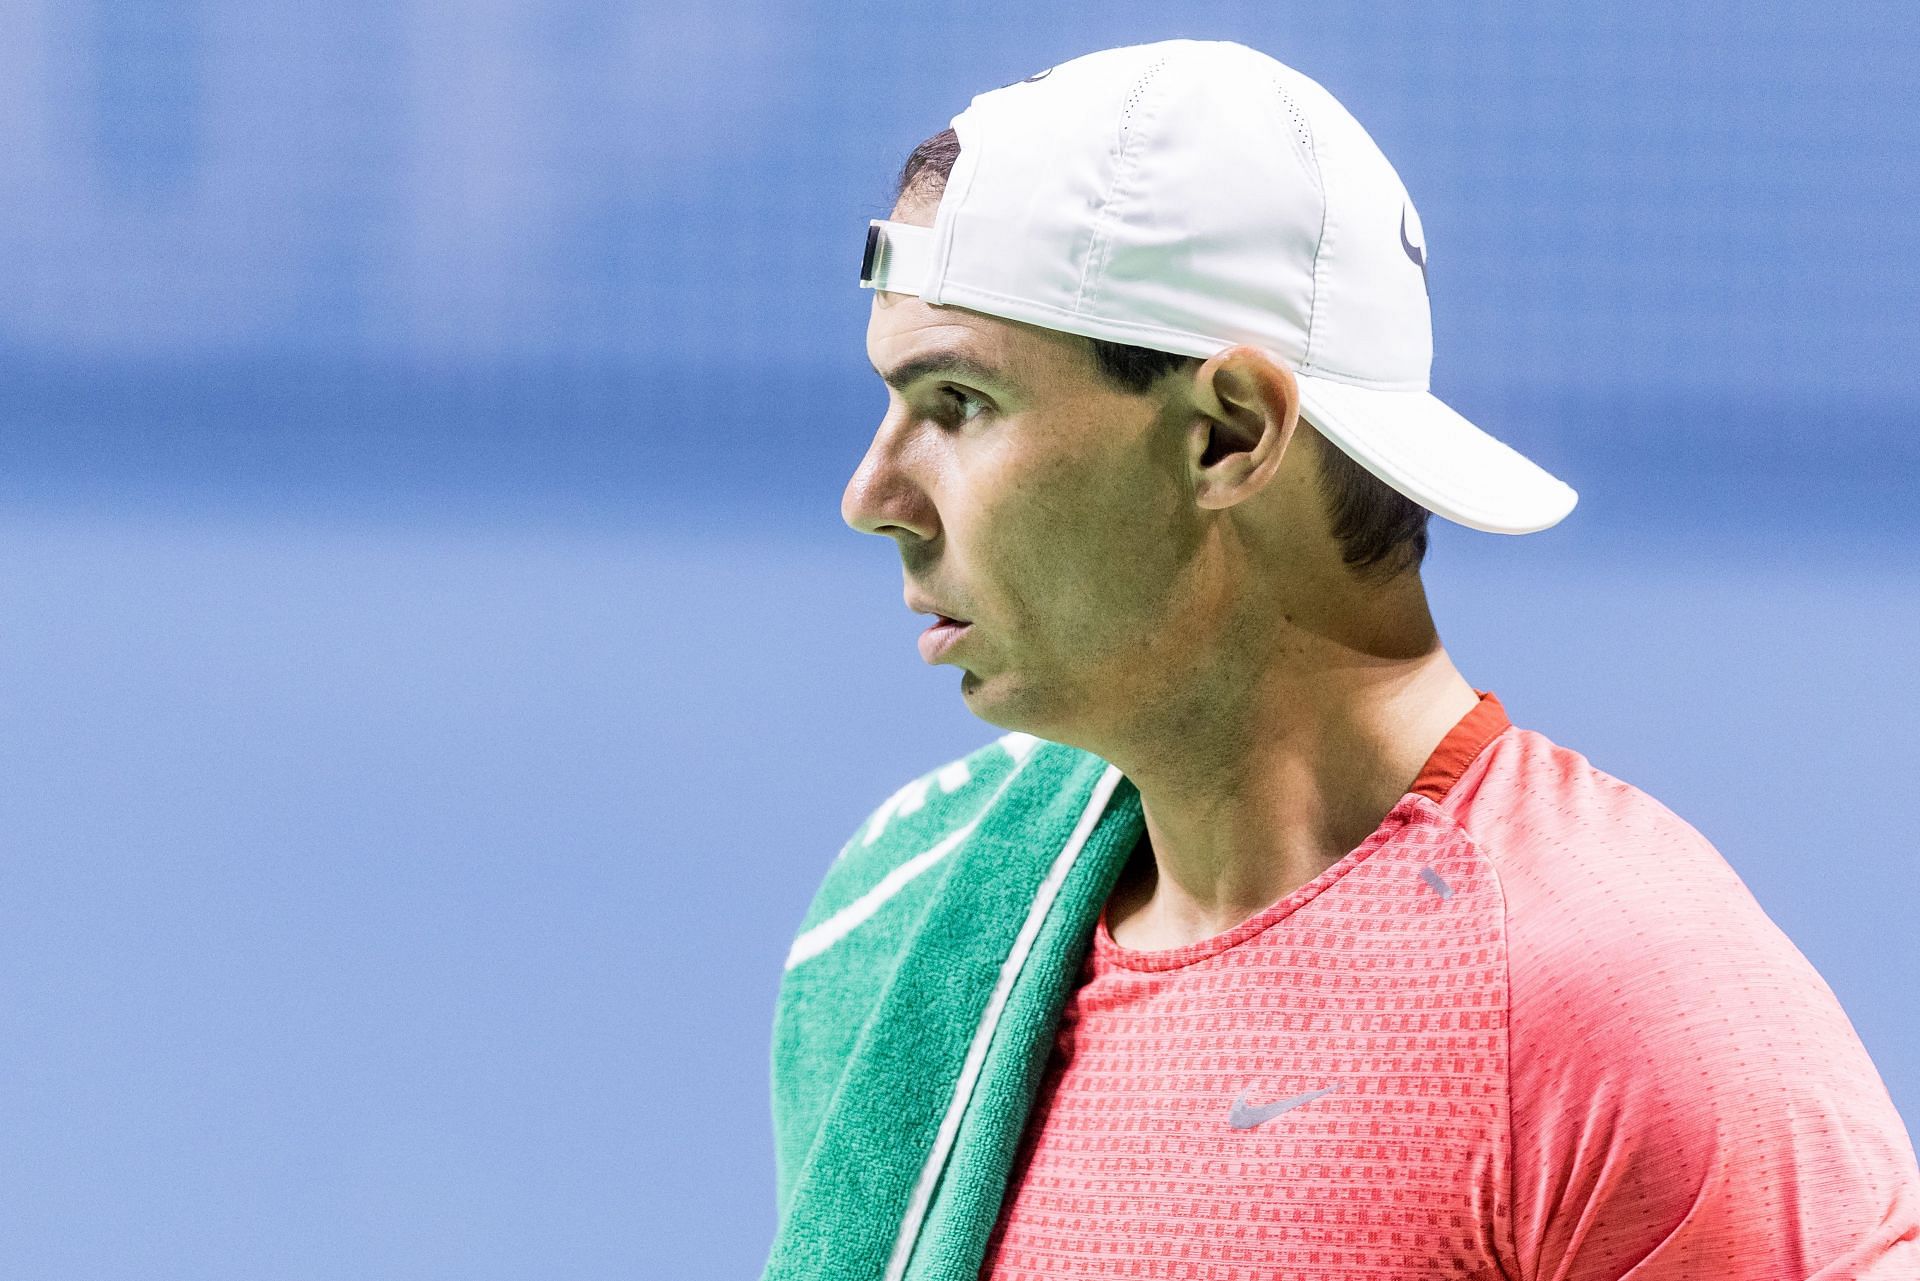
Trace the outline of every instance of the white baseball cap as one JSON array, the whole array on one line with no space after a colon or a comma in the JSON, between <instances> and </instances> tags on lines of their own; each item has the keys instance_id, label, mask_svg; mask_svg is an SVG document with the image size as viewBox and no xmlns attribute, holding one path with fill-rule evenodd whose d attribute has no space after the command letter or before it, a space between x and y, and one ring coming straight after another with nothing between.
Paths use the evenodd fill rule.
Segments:
<instances>
[{"instance_id":1,"label":"white baseball cap","mask_svg":"<svg viewBox=\"0 0 1920 1281\"><path fill-rule=\"evenodd\" d=\"M1389 486L1448 520L1488 532L1521 534L1552 527L1575 506L1576 491L1429 393L1432 340L1424 237L1415 208L1390 163L1351 114L1321 84L1238 42L1179 39L1093 52L978 97L952 121L961 148L930 228L872 219L860 284L1069 333L1204 358L1242 342L1264 349L1294 370L1310 424Z\"/></svg>"}]
</instances>

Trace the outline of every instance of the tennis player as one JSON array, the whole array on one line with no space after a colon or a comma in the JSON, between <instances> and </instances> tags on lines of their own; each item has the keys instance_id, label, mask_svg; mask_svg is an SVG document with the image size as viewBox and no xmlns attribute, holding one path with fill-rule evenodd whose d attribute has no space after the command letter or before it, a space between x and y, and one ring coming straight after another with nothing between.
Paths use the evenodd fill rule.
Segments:
<instances>
[{"instance_id":1,"label":"tennis player","mask_svg":"<svg viewBox=\"0 0 1920 1281\"><path fill-rule=\"evenodd\" d=\"M1647 794L1509 718L1499 698L1463 677L1440 644L1419 574L1430 514L1503 535L1549 529L1575 506L1575 491L1432 396L1426 236L1406 188L1364 129L1319 83L1238 43L1178 40L1095 52L981 96L906 161L892 215L870 226L861 282L874 289L866 351L890 390L886 412L842 499L847 524L898 544L908 606L936 619L920 643L926 661L958 667L966 706L1008 735L896 791L837 858L787 962L773 1047L782 1219L767 1277L1196 1278L1830 1279L1920 1277L1920 1170L1884 1084L1832 992L1702 835Z\"/></svg>"}]
</instances>

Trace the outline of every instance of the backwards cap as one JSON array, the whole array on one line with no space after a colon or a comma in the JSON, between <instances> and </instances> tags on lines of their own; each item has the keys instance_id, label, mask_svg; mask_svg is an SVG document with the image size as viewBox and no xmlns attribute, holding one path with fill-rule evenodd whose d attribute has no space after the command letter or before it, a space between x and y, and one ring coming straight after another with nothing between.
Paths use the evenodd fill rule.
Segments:
<instances>
[{"instance_id":1,"label":"backwards cap","mask_svg":"<svg viewBox=\"0 0 1920 1281\"><path fill-rule=\"evenodd\" d=\"M1551 527L1572 511L1577 492L1428 392L1432 345L1425 237L1413 203L1386 157L1352 115L1320 84L1262 53L1235 42L1180 39L1093 52L975 98L952 122L961 147L930 228L877 219L870 223L860 285L1075 334L1204 358L1242 342L1264 349L1294 370L1310 424L1387 485L1448 520L1489 532L1520 534Z\"/></svg>"}]
</instances>

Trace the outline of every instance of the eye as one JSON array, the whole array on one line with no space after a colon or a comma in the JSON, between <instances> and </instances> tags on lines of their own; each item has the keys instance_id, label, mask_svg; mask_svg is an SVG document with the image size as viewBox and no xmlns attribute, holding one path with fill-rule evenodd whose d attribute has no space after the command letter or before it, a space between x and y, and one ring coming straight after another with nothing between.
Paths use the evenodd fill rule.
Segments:
<instances>
[{"instance_id":1,"label":"eye","mask_svg":"<svg viewBox=\"0 0 1920 1281\"><path fill-rule=\"evenodd\" d=\"M964 411L968 405L974 406L979 412L984 412L987 407L984 401L957 388L950 386L939 387L940 394L954 410L963 424L973 421L979 414L968 414Z\"/></svg>"}]
</instances>

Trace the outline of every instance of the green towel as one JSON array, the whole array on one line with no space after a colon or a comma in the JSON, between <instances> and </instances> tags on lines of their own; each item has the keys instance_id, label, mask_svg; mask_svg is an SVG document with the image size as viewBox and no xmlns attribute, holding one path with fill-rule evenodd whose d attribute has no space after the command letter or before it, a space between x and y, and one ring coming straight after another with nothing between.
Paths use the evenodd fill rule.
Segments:
<instances>
[{"instance_id":1,"label":"green towel","mask_svg":"<svg viewBox=\"0 0 1920 1281\"><path fill-rule=\"evenodd\" d=\"M904 786L872 814L833 862L796 936L777 999L771 1057L779 1224L762 1281L975 1281L1027 1118L1049 1059L1055 1027L1087 952L1101 908L1144 828L1137 790L1115 767L1081 750L1014 732Z\"/></svg>"}]
</instances>

